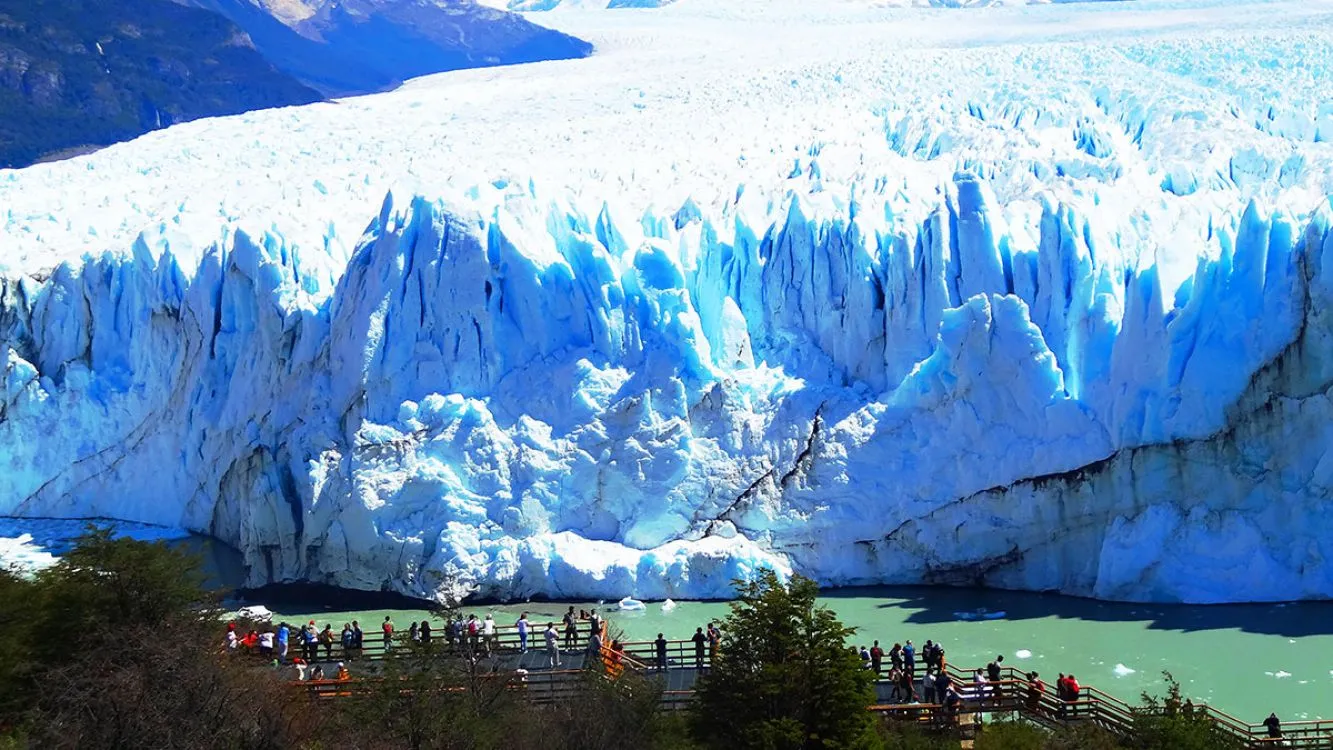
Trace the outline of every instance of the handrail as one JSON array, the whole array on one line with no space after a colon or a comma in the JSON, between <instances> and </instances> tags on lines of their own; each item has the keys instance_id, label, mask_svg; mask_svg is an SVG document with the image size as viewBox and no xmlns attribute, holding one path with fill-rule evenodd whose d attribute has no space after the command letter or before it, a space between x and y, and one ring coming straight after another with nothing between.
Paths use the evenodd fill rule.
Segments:
<instances>
[{"instance_id":1,"label":"handrail","mask_svg":"<svg viewBox=\"0 0 1333 750\"><path fill-rule=\"evenodd\" d=\"M1004 667L1001 680L986 682L988 694L980 698L970 695L971 677L977 670L947 663L945 669L967 704L964 713L1015 712L1031 720L1049 724L1088 720L1124 737L1133 734L1135 723L1143 717L1184 710L1181 706L1151 710L1131 705L1092 686L1082 686L1079 701L1065 701L1047 690L1032 699L1025 671L1011 666ZM712 659L709 648L699 650L692 640L666 640L666 666L660 662L655 641L623 641L618 662L605 638L609 623L603 619L603 645L599 660L608 674L616 675L625 668L645 672L666 667L706 668ZM1193 704L1193 711L1220 731L1250 747L1267 747L1276 743L1262 724L1247 723L1206 703ZM399 631L388 645L379 632L365 634L362 649L344 650L340 643L315 645L316 655L324 658L382 660L407 645L406 633ZM1333 747L1333 719L1284 722L1282 728L1284 747L1297 748ZM938 704L875 704L868 709L885 715L900 714L935 721L944 709ZM516 625L498 625L489 645L493 650L517 651L520 644ZM674 708L692 699L693 691L664 691L663 700ZM345 693L349 681L326 680L318 683L304 682L296 684ZM542 632L535 623L529 629L528 646L533 650L542 650ZM454 648L487 648L487 639L479 634L474 644L466 634ZM288 656L297 656L303 652L298 629L293 630ZM580 629L574 641L575 647L587 644L588 630ZM532 683L553 690L564 677ZM541 671L543 677L581 673L574 670ZM432 641L444 645L447 641L441 630L432 630ZM887 682L882 674L877 681Z\"/></svg>"}]
</instances>

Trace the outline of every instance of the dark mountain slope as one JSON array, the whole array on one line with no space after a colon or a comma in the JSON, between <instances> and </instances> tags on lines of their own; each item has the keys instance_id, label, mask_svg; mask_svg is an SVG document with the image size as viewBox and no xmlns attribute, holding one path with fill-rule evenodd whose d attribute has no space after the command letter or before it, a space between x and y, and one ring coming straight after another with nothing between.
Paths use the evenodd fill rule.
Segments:
<instances>
[{"instance_id":1,"label":"dark mountain slope","mask_svg":"<svg viewBox=\"0 0 1333 750\"><path fill-rule=\"evenodd\" d=\"M114 143L177 122L268 107L307 103L321 99L318 93L274 68L251 44L244 32L221 15L163 0L0 0L0 167L22 166L55 152Z\"/></svg>"},{"instance_id":2,"label":"dark mountain slope","mask_svg":"<svg viewBox=\"0 0 1333 750\"><path fill-rule=\"evenodd\" d=\"M260 50L281 69L329 95L346 95L388 89L411 77L450 70L588 56L593 48L587 42L531 23L519 15L482 6L468 0L289 0L280 4L272 0L182 0L221 13L246 30ZM294 7L301 9L299 20L290 14Z\"/></svg>"}]
</instances>

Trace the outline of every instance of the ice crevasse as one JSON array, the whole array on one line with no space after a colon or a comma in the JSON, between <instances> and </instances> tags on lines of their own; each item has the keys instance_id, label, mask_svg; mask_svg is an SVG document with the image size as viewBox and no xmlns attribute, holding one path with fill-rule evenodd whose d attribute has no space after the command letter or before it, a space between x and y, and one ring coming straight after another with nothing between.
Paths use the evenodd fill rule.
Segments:
<instances>
[{"instance_id":1,"label":"ice crevasse","mask_svg":"<svg viewBox=\"0 0 1333 750\"><path fill-rule=\"evenodd\" d=\"M243 551L252 584L301 579L429 597L467 590L487 595L659 599L727 596L731 581L765 565L840 586L880 582L978 584L1138 600L1292 599L1333 595L1333 518L1326 500L1332 486L1333 242L1327 205L1302 218L1241 204L1206 230L1218 251L1175 290L1165 286L1155 265L1125 262L1118 234L1083 206L1044 198L1022 227L998 207L986 179L960 171L921 220L897 210L893 193L856 186L736 202L719 213L694 206L632 218L511 191L459 193L442 200L389 195L340 272L274 234L229 231L194 263L172 251L170 233L145 232L131 251L60 265L47 277L0 281L0 331L4 331L0 515L105 517L182 527L215 536Z\"/></svg>"}]
</instances>

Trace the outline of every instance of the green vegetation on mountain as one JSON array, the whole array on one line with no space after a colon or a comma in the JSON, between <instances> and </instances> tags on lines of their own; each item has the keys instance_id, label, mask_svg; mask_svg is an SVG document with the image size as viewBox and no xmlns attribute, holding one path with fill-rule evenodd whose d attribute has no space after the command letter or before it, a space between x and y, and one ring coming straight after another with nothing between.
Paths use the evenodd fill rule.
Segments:
<instances>
[{"instance_id":1,"label":"green vegetation on mountain","mask_svg":"<svg viewBox=\"0 0 1333 750\"><path fill-rule=\"evenodd\" d=\"M218 13L162 0L0 0L0 167L23 166L54 154L122 141L177 122L270 107L307 103L321 99L319 93L274 68L253 46L246 33Z\"/></svg>"}]
</instances>

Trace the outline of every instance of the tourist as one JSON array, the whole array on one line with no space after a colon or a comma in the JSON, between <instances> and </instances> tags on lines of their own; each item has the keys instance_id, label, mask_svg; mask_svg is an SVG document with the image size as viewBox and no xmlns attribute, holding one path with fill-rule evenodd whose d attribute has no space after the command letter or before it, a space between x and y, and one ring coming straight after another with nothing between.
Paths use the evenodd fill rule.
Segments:
<instances>
[{"instance_id":1,"label":"tourist","mask_svg":"<svg viewBox=\"0 0 1333 750\"><path fill-rule=\"evenodd\" d=\"M937 669L940 671L945 671L946 665L945 650L937 643L935 656Z\"/></svg>"},{"instance_id":2,"label":"tourist","mask_svg":"<svg viewBox=\"0 0 1333 750\"><path fill-rule=\"evenodd\" d=\"M289 649L290 627L284 622L279 625L276 636L276 655L280 663L286 663Z\"/></svg>"},{"instance_id":3,"label":"tourist","mask_svg":"<svg viewBox=\"0 0 1333 750\"><path fill-rule=\"evenodd\" d=\"M976 701L984 701L989 695L991 690L984 672L982 669L976 669L973 678L973 696Z\"/></svg>"},{"instance_id":4,"label":"tourist","mask_svg":"<svg viewBox=\"0 0 1333 750\"><path fill-rule=\"evenodd\" d=\"M934 645L932 641L928 639L921 650L921 655L927 674L935 664L934 657Z\"/></svg>"},{"instance_id":5,"label":"tourist","mask_svg":"<svg viewBox=\"0 0 1333 750\"><path fill-rule=\"evenodd\" d=\"M307 672L308 666L304 659L300 657L295 657L292 663L296 681L305 681L307 678Z\"/></svg>"},{"instance_id":6,"label":"tourist","mask_svg":"<svg viewBox=\"0 0 1333 750\"><path fill-rule=\"evenodd\" d=\"M656 663L658 670L665 672L668 667L667 649L668 643L664 637L663 633L658 633L657 638L654 642L656 657Z\"/></svg>"},{"instance_id":7,"label":"tourist","mask_svg":"<svg viewBox=\"0 0 1333 750\"><path fill-rule=\"evenodd\" d=\"M937 669L935 676L936 695L940 701L944 701L948 693L953 690L952 680L944 669Z\"/></svg>"},{"instance_id":8,"label":"tourist","mask_svg":"<svg viewBox=\"0 0 1333 750\"><path fill-rule=\"evenodd\" d=\"M321 665L315 664L310 673L310 681L322 681L326 679L325 673Z\"/></svg>"},{"instance_id":9,"label":"tourist","mask_svg":"<svg viewBox=\"0 0 1333 750\"><path fill-rule=\"evenodd\" d=\"M862 668L867 670L871 669L871 656L869 651L863 644L859 650L859 656L862 661Z\"/></svg>"},{"instance_id":10,"label":"tourist","mask_svg":"<svg viewBox=\"0 0 1333 750\"><path fill-rule=\"evenodd\" d=\"M905 669L899 670L898 690L898 694L900 702L905 703L912 703L916 702L913 675Z\"/></svg>"},{"instance_id":11,"label":"tourist","mask_svg":"<svg viewBox=\"0 0 1333 750\"><path fill-rule=\"evenodd\" d=\"M1183 713L1186 718L1194 718L1196 709L1195 705L1192 703L1192 699L1187 698L1183 707Z\"/></svg>"},{"instance_id":12,"label":"tourist","mask_svg":"<svg viewBox=\"0 0 1333 750\"><path fill-rule=\"evenodd\" d=\"M997 655L996 659L987 665L986 670L988 679L992 682L997 682L1001 680L1002 674L1002 664L1004 660L1003 655Z\"/></svg>"},{"instance_id":13,"label":"tourist","mask_svg":"<svg viewBox=\"0 0 1333 750\"><path fill-rule=\"evenodd\" d=\"M491 613L487 613L482 623L482 634L485 651L488 658L492 653L495 647L496 629L496 624Z\"/></svg>"},{"instance_id":14,"label":"tourist","mask_svg":"<svg viewBox=\"0 0 1333 750\"><path fill-rule=\"evenodd\" d=\"M332 647L334 640L334 635L332 629L331 623L326 623L326 627L319 633L319 643L324 646L326 659L332 659Z\"/></svg>"},{"instance_id":15,"label":"tourist","mask_svg":"<svg viewBox=\"0 0 1333 750\"><path fill-rule=\"evenodd\" d=\"M600 633L596 632L592 632L589 636L586 648L588 657L587 662L591 666L598 658L602 649L603 642Z\"/></svg>"},{"instance_id":16,"label":"tourist","mask_svg":"<svg viewBox=\"0 0 1333 750\"><path fill-rule=\"evenodd\" d=\"M274 652L275 640L275 634L270 630L266 629L258 638L259 652L266 660L272 657Z\"/></svg>"},{"instance_id":17,"label":"tourist","mask_svg":"<svg viewBox=\"0 0 1333 750\"><path fill-rule=\"evenodd\" d=\"M1278 739L1283 737L1280 721L1274 711L1262 722L1267 730L1267 735L1269 738Z\"/></svg>"},{"instance_id":18,"label":"tourist","mask_svg":"<svg viewBox=\"0 0 1333 750\"><path fill-rule=\"evenodd\" d=\"M707 640L702 628L696 628L696 632L691 639L695 646L696 664L696 669L702 669L704 660L705 644Z\"/></svg>"},{"instance_id":19,"label":"tourist","mask_svg":"<svg viewBox=\"0 0 1333 750\"><path fill-rule=\"evenodd\" d=\"M339 639L344 659L350 659L353 646L353 632L350 623L344 623Z\"/></svg>"},{"instance_id":20,"label":"tourist","mask_svg":"<svg viewBox=\"0 0 1333 750\"><path fill-rule=\"evenodd\" d=\"M234 623L228 623L226 633L226 648L228 654L236 654L239 648L240 640L236 633L236 628Z\"/></svg>"},{"instance_id":21,"label":"tourist","mask_svg":"<svg viewBox=\"0 0 1333 750\"><path fill-rule=\"evenodd\" d=\"M352 644L354 656L359 657L363 651L364 643L364 634L358 623L355 619L352 623Z\"/></svg>"},{"instance_id":22,"label":"tourist","mask_svg":"<svg viewBox=\"0 0 1333 750\"><path fill-rule=\"evenodd\" d=\"M529 628L530 624L527 612L523 612L515 624L519 638L520 654L525 654L528 649Z\"/></svg>"},{"instance_id":23,"label":"tourist","mask_svg":"<svg viewBox=\"0 0 1333 750\"><path fill-rule=\"evenodd\" d=\"M553 623L549 623L544 633L545 644L548 656L549 666L553 669L560 666L560 661L558 645L558 634Z\"/></svg>"},{"instance_id":24,"label":"tourist","mask_svg":"<svg viewBox=\"0 0 1333 750\"><path fill-rule=\"evenodd\" d=\"M944 706L945 714L948 718L951 724L956 722L961 707L962 699L958 692L950 688L946 693L942 700Z\"/></svg>"},{"instance_id":25,"label":"tourist","mask_svg":"<svg viewBox=\"0 0 1333 750\"><path fill-rule=\"evenodd\" d=\"M466 624L465 630L469 654L474 654L477 652L479 645L480 626L475 614L469 614Z\"/></svg>"},{"instance_id":26,"label":"tourist","mask_svg":"<svg viewBox=\"0 0 1333 750\"><path fill-rule=\"evenodd\" d=\"M922 701L927 704L932 704L936 703L937 694L936 685L937 685L932 667L926 665L922 682ZM941 693L938 697L942 704L944 696Z\"/></svg>"},{"instance_id":27,"label":"tourist","mask_svg":"<svg viewBox=\"0 0 1333 750\"><path fill-rule=\"evenodd\" d=\"M572 651L577 644L577 627L574 612L574 607L570 606L563 619L564 629L564 647L568 650Z\"/></svg>"},{"instance_id":28,"label":"tourist","mask_svg":"<svg viewBox=\"0 0 1333 750\"><path fill-rule=\"evenodd\" d=\"M432 636L431 626L429 620L424 620L420 623L419 632L420 640L423 645L428 646L431 644Z\"/></svg>"},{"instance_id":29,"label":"tourist","mask_svg":"<svg viewBox=\"0 0 1333 750\"><path fill-rule=\"evenodd\" d=\"M884 652L880 645L878 640L875 640L870 650L871 664L871 668L878 679L882 671L882 665Z\"/></svg>"},{"instance_id":30,"label":"tourist","mask_svg":"<svg viewBox=\"0 0 1333 750\"><path fill-rule=\"evenodd\" d=\"M895 642L889 653L890 662L893 670L898 671L902 671L904 667L902 652L903 650L901 644Z\"/></svg>"},{"instance_id":31,"label":"tourist","mask_svg":"<svg viewBox=\"0 0 1333 750\"><path fill-rule=\"evenodd\" d=\"M1045 685L1040 679L1038 673L1034 671L1027 675L1028 684L1027 699L1027 705L1029 710L1035 712L1040 711L1041 703L1045 690Z\"/></svg>"},{"instance_id":32,"label":"tourist","mask_svg":"<svg viewBox=\"0 0 1333 750\"><path fill-rule=\"evenodd\" d=\"M710 664L717 659L720 643L721 635L720 631L713 622L708 623L706 634L708 639Z\"/></svg>"},{"instance_id":33,"label":"tourist","mask_svg":"<svg viewBox=\"0 0 1333 750\"><path fill-rule=\"evenodd\" d=\"M589 630L590 634L603 635L603 623L602 619L594 609L589 616Z\"/></svg>"},{"instance_id":34,"label":"tourist","mask_svg":"<svg viewBox=\"0 0 1333 750\"><path fill-rule=\"evenodd\" d=\"M910 640L907 640L902 650L905 671L914 679L915 675L915 648Z\"/></svg>"},{"instance_id":35,"label":"tourist","mask_svg":"<svg viewBox=\"0 0 1333 750\"><path fill-rule=\"evenodd\" d=\"M337 666L336 679L340 681L346 681L350 679L350 674L344 662L339 662Z\"/></svg>"},{"instance_id":36,"label":"tourist","mask_svg":"<svg viewBox=\"0 0 1333 750\"><path fill-rule=\"evenodd\" d=\"M446 644L451 651L466 645L465 632L465 626L461 614L446 620L445 629Z\"/></svg>"},{"instance_id":37,"label":"tourist","mask_svg":"<svg viewBox=\"0 0 1333 750\"><path fill-rule=\"evenodd\" d=\"M302 630L303 648L303 654L304 658L307 663L313 662L317 658L318 638L317 626L312 619Z\"/></svg>"},{"instance_id":38,"label":"tourist","mask_svg":"<svg viewBox=\"0 0 1333 750\"><path fill-rule=\"evenodd\" d=\"M408 634L408 642L415 643L419 641L419 625L415 620L410 623Z\"/></svg>"},{"instance_id":39,"label":"tourist","mask_svg":"<svg viewBox=\"0 0 1333 750\"><path fill-rule=\"evenodd\" d=\"M393 633L395 629L390 616L386 616L381 626L383 643L383 649L386 654L392 650Z\"/></svg>"},{"instance_id":40,"label":"tourist","mask_svg":"<svg viewBox=\"0 0 1333 750\"><path fill-rule=\"evenodd\" d=\"M1065 679L1067 687L1067 701L1069 702L1071 710L1071 715L1077 715L1077 702L1080 698L1081 688L1075 677L1071 672Z\"/></svg>"}]
</instances>

